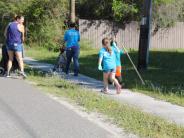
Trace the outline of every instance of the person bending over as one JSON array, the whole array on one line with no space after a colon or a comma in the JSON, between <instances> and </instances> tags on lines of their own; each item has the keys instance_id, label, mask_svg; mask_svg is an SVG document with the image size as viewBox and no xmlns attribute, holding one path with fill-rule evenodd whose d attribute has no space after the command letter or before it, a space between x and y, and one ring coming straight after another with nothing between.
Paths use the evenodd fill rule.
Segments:
<instances>
[{"instance_id":1,"label":"person bending over","mask_svg":"<svg viewBox=\"0 0 184 138\"><path fill-rule=\"evenodd\" d=\"M78 32L75 28L75 23L70 23L70 29L65 32L64 36L64 40L66 43L66 55L67 59L66 68L66 73L68 76L69 72L70 64L72 59L73 59L74 65L74 76L78 76L79 70L79 63L78 59L79 59L80 48L79 44L80 38L79 30Z\"/></svg>"}]
</instances>

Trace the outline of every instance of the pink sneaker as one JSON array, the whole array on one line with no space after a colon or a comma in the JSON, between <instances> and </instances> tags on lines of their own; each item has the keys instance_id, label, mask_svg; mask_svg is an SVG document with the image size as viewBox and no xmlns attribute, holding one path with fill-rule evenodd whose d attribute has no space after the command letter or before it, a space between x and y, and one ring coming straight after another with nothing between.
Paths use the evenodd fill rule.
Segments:
<instances>
[{"instance_id":1,"label":"pink sneaker","mask_svg":"<svg viewBox=\"0 0 184 138\"><path fill-rule=\"evenodd\" d=\"M116 91L118 92L115 93L120 94L121 92L121 86L120 85L116 87Z\"/></svg>"}]
</instances>

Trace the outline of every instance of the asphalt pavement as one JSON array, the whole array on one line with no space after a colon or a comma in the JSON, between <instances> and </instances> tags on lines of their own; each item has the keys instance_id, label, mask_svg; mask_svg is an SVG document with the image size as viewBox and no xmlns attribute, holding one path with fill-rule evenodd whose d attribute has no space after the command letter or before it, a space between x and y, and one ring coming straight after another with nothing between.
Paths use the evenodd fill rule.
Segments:
<instances>
[{"instance_id":1,"label":"asphalt pavement","mask_svg":"<svg viewBox=\"0 0 184 138\"><path fill-rule=\"evenodd\" d=\"M31 85L22 80L9 78L5 78L1 77L0 80L0 138L113 138L117 137L117 136L85 118L80 116L75 112L63 105L49 97L39 90L35 88Z\"/></svg>"}]
</instances>

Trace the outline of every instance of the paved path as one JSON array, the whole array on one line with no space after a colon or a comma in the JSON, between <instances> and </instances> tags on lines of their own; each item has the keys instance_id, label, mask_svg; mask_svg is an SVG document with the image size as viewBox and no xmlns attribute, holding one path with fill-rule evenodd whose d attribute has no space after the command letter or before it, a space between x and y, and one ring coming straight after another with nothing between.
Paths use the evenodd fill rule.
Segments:
<instances>
[{"instance_id":1,"label":"paved path","mask_svg":"<svg viewBox=\"0 0 184 138\"><path fill-rule=\"evenodd\" d=\"M123 103L127 103L131 105L135 106L141 109L142 111L156 115L168 120L169 121L174 122L180 125L184 126L184 107L179 106L166 102L158 100L149 96L147 96L143 94L135 92L133 92L127 89L125 89L119 96L115 95L115 91L113 90L111 90L111 97L118 101ZM79 77L75 77L71 75L72 76L67 77L66 79L75 83L83 86L98 92L103 88L103 86L102 82L88 77L83 75L79 75ZM53 65L49 64L40 63L30 58L26 58L25 61L28 64L32 67L46 71L50 71L53 67Z\"/></svg>"},{"instance_id":2,"label":"paved path","mask_svg":"<svg viewBox=\"0 0 184 138\"><path fill-rule=\"evenodd\" d=\"M3 138L117 138L117 135L103 128L84 117L82 117L78 114L72 110L45 95L40 91L25 82L26 81L16 79L6 78L1 77L0 80L0 137ZM132 136L125 135L124 138L130 137Z\"/></svg>"}]
</instances>

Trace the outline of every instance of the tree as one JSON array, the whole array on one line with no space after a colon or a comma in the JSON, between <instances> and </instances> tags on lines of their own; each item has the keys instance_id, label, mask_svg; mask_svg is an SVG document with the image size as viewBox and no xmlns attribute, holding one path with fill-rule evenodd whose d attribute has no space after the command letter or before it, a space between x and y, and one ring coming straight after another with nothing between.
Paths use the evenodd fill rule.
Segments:
<instances>
[{"instance_id":1,"label":"tree","mask_svg":"<svg viewBox=\"0 0 184 138\"><path fill-rule=\"evenodd\" d=\"M77 11L78 15L80 18L91 19L111 19L113 18L112 5L112 0L78 0L77 6L75 7L77 7Z\"/></svg>"},{"instance_id":2,"label":"tree","mask_svg":"<svg viewBox=\"0 0 184 138\"><path fill-rule=\"evenodd\" d=\"M70 0L70 14L71 22L75 22L75 0Z\"/></svg>"},{"instance_id":3,"label":"tree","mask_svg":"<svg viewBox=\"0 0 184 138\"><path fill-rule=\"evenodd\" d=\"M140 21L141 19L141 13L143 4L143 0L79 0L79 2L77 6L77 10L79 14L78 16L82 18L89 19L106 19L115 21L119 23L127 23L131 21ZM153 22L156 30L159 28L165 28L173 26L176 21L184 19L184 0L153 0Z\"/></svg>"},{"instance_id":4,"label":"tree","mask_svg":"<svg viewBox=\"0 0 184 138\"><path fill-rule=\"evenodd\" d=\"M64 28L64 23L63 23L69 10L69 1L67 0L0 0L0 14L1 18L4 13L8 15L15 14L22 14L25 16L26 26L28 33L27 43L31 45L33 45L45 47L49 49L58 49L58 46L64 31L63 26ZM6 21L6 23L4 19L2 24L1 21L3 20L0 20L0 29L2 29L1 33L2 33L4 29L3 29L5 25L6 25L12 20L10 19Z\"/></svg>"}]
</instances>

